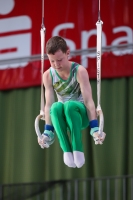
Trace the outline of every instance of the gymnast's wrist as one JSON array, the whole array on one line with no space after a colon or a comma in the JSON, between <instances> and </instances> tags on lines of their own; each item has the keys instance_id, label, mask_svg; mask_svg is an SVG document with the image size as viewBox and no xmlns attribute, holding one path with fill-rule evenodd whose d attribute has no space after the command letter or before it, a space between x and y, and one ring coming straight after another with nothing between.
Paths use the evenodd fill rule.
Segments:
<instances>
[{"instance_id":1,"label":"gymnast's wrist","mask_svg":"<svg viewBox=\"0 0 133 200\"><path fill-rule=\"evenodd\" d=\"M89 122L89 123L91 130L90 129L90 133L93 137L93 133L99 131L99 129L98 120L96 119L92 120Z\"/></svg>"},{"instance_id":2,"label":"gymnast's wrist","mask_svg":"<svg viewBox=\"0 0 133 200\"><path fill-rule=\"evenodd\" d=\"M46 130L54 132L54 127L52 125L46 124L45 123L44 130Z\"/></svg>"},{"instance_id":3,"label":"gymnast's wrist","mask_svg":"<svg viewBox=\"0 0 133 200\"><path fill-rule=\"evenodd\" d=\"M99 127L98 121L99 120L95 119L93 120L92 120L89 122L90 128Z\"/></svg>"}]
</instances>

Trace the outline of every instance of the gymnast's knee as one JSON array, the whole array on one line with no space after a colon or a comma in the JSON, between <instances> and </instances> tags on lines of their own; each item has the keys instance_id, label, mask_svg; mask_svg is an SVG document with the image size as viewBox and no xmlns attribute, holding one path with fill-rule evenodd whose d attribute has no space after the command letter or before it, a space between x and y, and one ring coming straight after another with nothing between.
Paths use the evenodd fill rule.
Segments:
<instances>
[{"instance_id":1,"label":"gymnast's knee","mask_svg":"<svg viewBox=\"0 0 133 200\"><path fill-rule=\"evenodd\" d=\"M65 114L66 113L71 113L76 110L76 109L75 105L73 101L68 101L64 103Z\"/></svg>"},{"instance_id":2,"label":"gymnast's knee","mask_svg":"<svg viewBox=\"0 0 133 200\"><path fill-rule=\"evenodd\" d=\"M63 104L60 102L56 102L54 103L53 103L50 109L50 114L53 113L54 114L60 111L60 113L63 109Z\"/></svg>"}]
</instances>

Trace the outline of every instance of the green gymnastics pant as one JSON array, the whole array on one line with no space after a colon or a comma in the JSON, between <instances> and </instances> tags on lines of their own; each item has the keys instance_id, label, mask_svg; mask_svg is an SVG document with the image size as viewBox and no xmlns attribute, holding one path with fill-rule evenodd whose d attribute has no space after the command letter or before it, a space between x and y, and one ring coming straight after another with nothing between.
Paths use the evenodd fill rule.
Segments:
<instances>
[{"instance_id":1,"label":"green gymnastics pant","mask_svg":"<svg viewBox=\"0 0 133 200\"><path fill-rule=\"evenodd\" d=\"M64 152L69 152L78 151L83 152L82 135L81 130L85 128L89 125L89 122L85 105L83 103L76 101L68 101L64 103L64 104L60 102L55 102L51 107L50 112L52 123L56 132L61 147ZM69 132L70 134L67 133Z\"/></svg>"}]
</instances>

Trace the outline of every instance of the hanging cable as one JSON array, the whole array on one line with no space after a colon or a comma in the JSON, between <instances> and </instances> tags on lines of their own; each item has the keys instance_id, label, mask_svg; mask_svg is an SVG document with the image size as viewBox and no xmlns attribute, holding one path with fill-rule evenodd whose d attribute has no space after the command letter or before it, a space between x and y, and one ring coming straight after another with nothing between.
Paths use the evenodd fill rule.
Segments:
<instances>
[{"instance_id":1,"label":"hanging cable","mask_svg":"<svg viewBox=\"0 0 133 200\"><path fill-rule=\"evenodd\" d=\"M100 14L100 0L98 1L99 5L98 18L97 24L96 22L97 30L97 115L98 115L100 119L99 126L99 135L102 135L104 124L104 118L100 103L101 93L101 58L102 52L101 48L102 42L102 28L103 22L101 21Z\"/></svg>"},{"instance_id":2,"label":"hanging cable","mask_svg":"<svg viewBox=\"0 0 133 200\"><path fill-rule=\"evenodd\" d=\"M42 138L42 137L39 127L39 121L40 119L45 120L44 111L45 107L44 100L44 93L43 80L44 64L44 54L45 38L45 32L46 30L44 26L44 0L42 0L42 21L40 33L41 35L41 95L40 110L40 114L36 117L35 122L35 130L37 135L41 140Z\"/></svg>"},{"instance_id":3,"label":"hanging cable","mask_svg":"<svg viewBox=\"0 0 133 200\"><path fill-rule=\"evenodd\" d=\"M98 21L102 20L101 19L100 14L100 0L98 0Z\"/></svg>"}]
</instances>

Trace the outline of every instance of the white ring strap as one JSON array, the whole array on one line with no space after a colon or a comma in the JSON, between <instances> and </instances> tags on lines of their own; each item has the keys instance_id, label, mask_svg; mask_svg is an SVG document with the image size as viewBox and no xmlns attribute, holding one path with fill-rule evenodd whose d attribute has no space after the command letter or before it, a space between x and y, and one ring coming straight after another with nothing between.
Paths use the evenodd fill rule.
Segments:
<instances>
[{"instance_id":1,"label":"white ring strap","mask_svg":"<svg viewBox=\"0 0 133 200\"><path fill-rule=\"evenodd\" d=\"M45 27L42 27L40 31L41 37L41 96L40 111L40 115L43 115L43 120L44 118L44 106L45 108L44 101L44 92L43 83L43 79L44 65L44 53L45 39L45 29L46 31Z\"/></svg>"},{"instance_id":2,"label":"white ring strap","mask_svg":"<svg viewBox=\"0 0 133 200\"><path fill-rule=\"evenodd\" d=\"M97 28L97 113L100 118L99 133L101 135L102 135L104 124L104 118L100 103L101 93L101 57L102 51L101 51L102 35L102 26L103 22L100 20L98 20L96 24Z\"/></svg>"},{"instance_id":3,"label":"white ring strap","mask_svg":"<svg viewBox=\"0 0 133 200\"><path fill-rule=\"evenodd\" d=\"M45 107L44 98L44 93L43 80L44 64L44 54L45 38L45 32L46 30L44 26L44 0L42 0L42 24L40 32L41 38L41 95L40 110L40 114L36 117L35 122L35 130L37 135L41 140L42 138L42 137L39 127L39 121L40 119L45 120L44 111Z\"/></svg>"}]
</instances>

